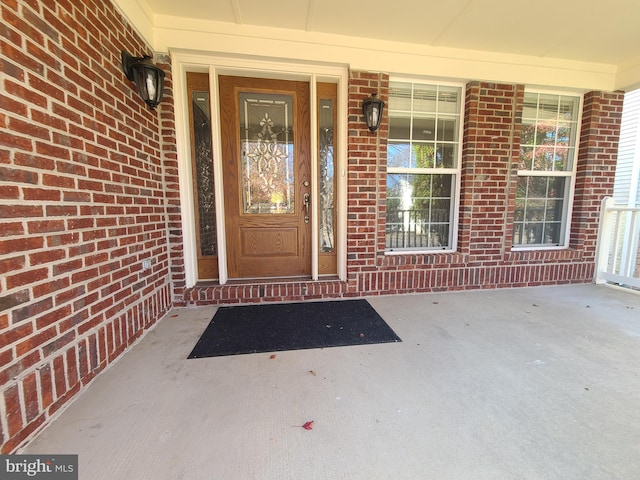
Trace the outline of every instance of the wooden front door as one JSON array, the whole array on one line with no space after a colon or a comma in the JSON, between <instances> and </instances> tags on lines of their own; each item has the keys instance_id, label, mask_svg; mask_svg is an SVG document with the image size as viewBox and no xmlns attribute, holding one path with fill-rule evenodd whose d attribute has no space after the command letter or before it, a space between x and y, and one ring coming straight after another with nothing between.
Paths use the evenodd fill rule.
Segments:
<instances>
[{"instance_id":1,"label":"wooden front door","mask_svg":"<svg viewBox=\"0 0 640 480\"><path fill-rule=\"evenodd\" d=\"M305 82L257 79L242 77L219 76L219 84L227 261L229 278L254 278L308 276L311 272L311 236L310 232L311 196L309 117L310 100L309 84Z\"/></svg>"}]
</instances>

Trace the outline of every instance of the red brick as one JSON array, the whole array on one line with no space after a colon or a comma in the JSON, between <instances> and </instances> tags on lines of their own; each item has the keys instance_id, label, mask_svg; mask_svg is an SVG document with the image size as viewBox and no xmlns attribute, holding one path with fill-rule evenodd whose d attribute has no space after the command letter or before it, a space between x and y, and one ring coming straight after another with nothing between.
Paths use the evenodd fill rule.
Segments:
<instances>
[{"instance_id":1,"label":"red brick","mask_svg":"<svg viewBox=\"0 0 640 480\"><path fill-rule=\"evenodd\" d=\"M23 195L25 200L48 201L59 201L61 197L61 194L59 190L55 190L39 188L29 188L25 187L23 190Z\"/></svg>"},{"instance_id":2,"label":"red brick","mask_svg":"<svg viewBox=\"0 0 640 480\"><path fill-rule=\"evenodd\" d=\"M75 180L72 178L60 175L43 174L43 185L54 187L69 189L74 189L76 186ZM60 166L60 160L56 163Z\"/></svg>"},{"instance_id":3,"label":"red brick","mask_svg":"<svg viewBox=\"0 0 640 480\"><path fill-rule=\"evenodd\" d=\"M25 234L22 222L9 222L11 223L4 222L0 231L0 237L4 236L8 237L13 236L19 236Z\"/></svg>"},{"instance_id":4,"label":"red brick","mask_svg":"<svg viewBox=\"0 0 640 480\"><path fill-rule=\"evenodd\" d=\"M68 384L72 387L79 383L79 376L76 352L75 348L70 348L72 349L67 350L66 356L67 362L67 378Z\"/></svg>"},{"instance_id":5,"label":"red brick","mask_svg":"<svg viewBox=\"0 0 640 480\"><path fill-rule=\"evenodd\" d=\"M0 181L9 182L29 184L33 184L34 185L38 183L38 175L36 172L20 169L11 168L7 167L0 167Z\"/></svg>"},{"instance_id":6,"label":"red brick","mask_svg":"<svg viewBox=\"0 0 640 480\"><path fill-rule=\"evenodd\" d=\"M43 239L40 237L28 237L26 238L20 239L0 240L0 255L7 255L15 253L20 252L42 248L44 245Z\"/></svg>"},{"instance_id":7,"label":"red brick","mask_svg":"<svg viewBox=\"0 0 640 480\"><path fill-rule=\"evenodd\" d=\"M7 288L12 289L20 287L26 285L35 283L43 280L48 278L48 268L40 268L26 271L7 276L6 280Z\"/></svg>"},{"instance_id":8,"label":"red brick","mask_svg":"<svg viewBox=\"0 0 640 480\"><path fill-rule=\"evenodd\" d=\"M54 394L53 389L51 369L49 365L45 365L39 369L39 375L41 388L40 393L42 401L42 409L45 410L53 403L53 396Z\"/></svg>"},{"instance_id":9,"label":"red brick","mask_svg":"<svg viewBox=\"0 0 640 480\"><path fill-rule=\"evenodd\" d=\"M41 330L52 324L53 324L62 320L70 315L72 311L72 307L69 305L66 305L45 314L40 317L36 318L36 329Z\"/></svg>"},{"instance_id":10,"label":"red brick","mask_svg":"<svg viewBox=\"0 0 640 480\"><path fill-rule=\"evenodd\" d=\"M23 387L23 394L25 409L26 422L31 423L37 417L40 412L38 389L35 373L31 373L26 376L22 383Z\"/></svg>"},{"instance_id":11,"label":"red brick","mask_svg":"<svg viewBox=\"0 0 640 480\"><path fill-rule=\"evenodd\" d=\"M15 435L21 430L23 426L22 412L18 386L14 384L4 391L5 414L9 436Z\"/></svg>"},{"instance_id":12,"label":"red brick","mask_svg":"<svg viewBox=\"0 0 640 480\"><path fill-rule=\"evenodd\" d=\"M41 284L33 286L33 298L36 299L52 293L61 289L65 288L69 286L69 278L60 278Z\"/></svg>"}]
</instances>

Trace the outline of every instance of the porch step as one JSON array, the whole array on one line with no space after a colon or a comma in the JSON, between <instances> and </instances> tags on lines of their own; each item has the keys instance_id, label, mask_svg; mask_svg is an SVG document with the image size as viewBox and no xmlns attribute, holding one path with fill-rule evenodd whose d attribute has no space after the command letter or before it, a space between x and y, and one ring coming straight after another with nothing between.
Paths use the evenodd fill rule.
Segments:
<instances>
[{"instance_id":1,"label":"porch step","mask_svg":"<svg viewBox=\"0 0 640 480\"><path fill-rule=\"evenodd\" d=\"M223 285L213 282L202 282L185 291L184 299L186 305L191 306L201 305L265 303L286 302L346 297L352 297L356 295L348 293L348 283L335 278L329 278L315 281L308 279L271 279L265 280L231 281Z\"/></svg>"}]
</instances>

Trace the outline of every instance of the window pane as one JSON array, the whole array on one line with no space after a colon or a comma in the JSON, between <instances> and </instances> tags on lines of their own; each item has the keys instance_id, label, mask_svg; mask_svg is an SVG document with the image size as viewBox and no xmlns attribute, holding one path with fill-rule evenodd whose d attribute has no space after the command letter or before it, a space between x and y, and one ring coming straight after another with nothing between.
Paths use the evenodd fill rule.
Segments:
<instances>
[{"instance_id":1,"label":"window pane","mask_svg":"<svg viewBox=\"0 0 640 480\"><path fill-rule=\"evenodd\" d=\"M559 122L557 130L556 135L558 145L563 146L567 146L575 144L575 139L573 137L574 132L573 131L572 124L567 123L563 122Z\"/></svg>"},{"instance_id":2,"label":"window pane","mask_svg":"<svg viewBox=\"0 0 640 480\"><path fill-rule=\"evenodd\" d=\"M453 204L452 193L454 175L428 175L388 174L387 179L387 218L386 239L387 249L406 248L442 249L450 246L450 232L451 212Z\"/></svg>"},{"instance_id":3,"label":"window pane","mask_svg":"<svg viewBox=\"0 0 640 480\"><path fill-rule=\"evenodd\" d=\"M411 162L411 144L409 143L395 142L389 141L387 148L387 164L388 168L408 168L412 167Z\"/></svg>"},{"instance_id":4,"label":"window pane","mask_svg":"<svg viewBox=\"0 0 640 480\"><path fill-rule=\"evenodd\" d=\"M562 214L563 200L549 200L546 205L545 220L550 221L562 221Z\"/></svg>"},{"instance_id":5,"label":"window pane","mask_svg":"<svg viewBox=\"0 0 640 480\"><path fill-rule=\"evenodd\" d=\"M546 121L555 122L558 116L559 100L559 95L553 95L539 94L538 113L537 117L539 121Z\"/></svg>"},{"instance_id":6,"label":"window pane","mask_svg":"<svg viewBox=\"0 0 640 480\"><path fill-rule=\"evenodd\" d=\"M568 178L566 177L550 177L548 185L548 198L557 198L564 199Z\"/></svg>"},{"instance_id":7,"label":"window pane","mask_svg":"<svg viewBox=\"0 0 640 480\"><path fill-rule=\"evenodd\" d=\"M438 92L438 113L443 113L458 114L460 110L460 100L459 89L456 87L452 87L440 86Z\"/></svg>"},{"instance_id":8,"label":"window pane","mask_svg":"<svg viewBox=\"0 0 640 480\"><path fill-rule=\"evenodd\" d=\"M534 222L544 220L545 201L543 200L529 199L526 203L525 216L525 220L529 222Z\"/></svg>"},{"instance_id":9,"label":"window pane","mask_svg":"<svg viewBox=\"0 0 640 480\"><path fill-rule=\"evenodd\" d=\"M431 141L435 140L436 124L435 117L431 116L427 117L416 115L413 116L412 140L427 140Z\"/></svg>"},{"instance_id":10,"label":"window pane","mask_svg":"<svg viewBox=\"0 0 640 480\"><path fill-rule=\"evenodd\" d=\"M557 148L554 154L553 170L560 171L564 171L569 170L570 159L569 155L571 150L564 148Z\"/></svg>"},{"instance_id":11,"label":"window pane","mask_svg":"<svg viewBox=\"0 0 640 480\"><path fill-rule=\"evenodd\" d=\"M546 198L547 194L548 181L548 177L535 177L522 177L520 178L526 182L527 189L525 197L528 198Z\"/></svg>"},{"instance_id":12,"label":"window pane","mask_svg":"<svg viewBox=\"0 0 640 480\"><path fill-rule=\"evenodd\" d=\"M536 137L535 137L537 145L544 146L548 146L552 148L556 145L557 137L557 127L555 123L549 122L551 123L539 123L537 126Z\"/></svg>"},{"instance_id":13,"label":"window pane","mask_svg":"<svg viewBox=\"0 0 640 480\"><path fill-rule=\"evenodd\" d=\"M389 116L389 139L395 139L410 140L411 136L411 120L410 115L405 114L401 115Z\"/></svg>"},{"instance_id":14,"label":"window pane","mask_svg":"<svg viewBox=\"0 0 640 480\"><path fill-rule=\"evenodd\" d=\"M438 141L447 141L452 142L458 140L458 134L457 123L456 118L442 118L442 117L438 119L438 127L437 131L438 133L437 137Z\"/></svg>"},{"instance_id":15,"label":"window pane","mask_svg":"<svg viewBox=\"0 0 640 480\"><path fill-rule=\"evenodd\" d=\"M533 119L537 118L537 112L538 94L534 93L525 93L524 99L523 110L523 118L529 119Z\"/></svg>"},{"instance_id":16,"label":"window pane","mask_svg":"<svg viewBox=\"0 0 640 480\"><path fill-rule=\"evenodd\" d=\"M516 204L514 219L513 244L517 246L532 245L560 245L563 232L563 222L566 215L566 197L567 187L570 177L519 176L517 185Z\"/></svg>"},{"instance_id":17,"label":"window pane","mask_svg":"<svg viewBox=\"0 0 640 480\"><path fill-rule=\"evenodd\" d=\"M577 102L575 97L560 97L559 114L559 119L562 121L569 121L578 122L578 111L579 103Z\"/></svg>"},{"instance_id":18,"label":"window pane","mask_svg":"<svg viewBox=\"0 0 640 480\"><path fill-rule=\"evenodd\" d=\"M535 134L536 132L535 123L530 121L525 121L523 120L521 136L521 145L535 145Z\"/></svg>"},{"instance_id":19,"label":"window pane","mask_svg":"<svg viewBox=\"0 0 640 480\"><path fill-rule=\"evenodd\" d=\"M396 82L391 82L389 89L389 111L394 110L411 111L411 84Z\"/></svg>"},{"instance_id":20,"label":"window pane","mask_svg":"<svg viewBox=\"0 0 640 480\"><path fill-rule=\"evenodd\" d=\"M417 84L414 85L413 100L413 111L418 112L424 112L435 113L436 111L437 85L421 85Z\"/></svg>"},{"instance_id":21,"label":"window pane","mask_svg":"<svg viewBox=\"0 0 640 480\"><path fill-rule=\"evenodd\" d=\"M533 170L533 157L534 147L521 147L520 152L520 159L518 168L521 170Z\"/></svg>"},{"instance_id":22,"label":"window pane","mask_svg":"<svg viewBox=\"0 0 640 480\"><path fill-rule=\"evenodd\" d=\"M560 243L560 238L562 227L561 223L558 222L546 223L544 232L545 238L545 243L557 245L561 244Z\"/></svg>"},{"instance_id":23,"label":"window pane","mask_svg":"<svg viewBox=\"0 0 640 480\"><path fill-rule=\"evenodd\" d=\"M436 159L436 168L456 168L456 161L457 157L456 152L456 145L450 144L441 145L437 146Z\"/></svg>"},{"instance_id":24,"label":"window pane","mask_svg":"<svg viewBox=\"0 0 640 480\"><path fill-rule=\"evenodd\" d=\"M553 148L540 146L535 148L534 155L533 170L540 171L548 171L553 170L553 158L554 152Z\"/></svg>"},{"instance_id":25,"label":"window pane","mask_svg":"<svg viewBox=\"0 0 640 480\"><path fill-rule=\"evenodd\" d=\"M435 159L435 155L434 148L433 144L413 144L413 154L415 161L411 163L413 167L422 168L434 168Z\"/></svg>"}]
</instances>

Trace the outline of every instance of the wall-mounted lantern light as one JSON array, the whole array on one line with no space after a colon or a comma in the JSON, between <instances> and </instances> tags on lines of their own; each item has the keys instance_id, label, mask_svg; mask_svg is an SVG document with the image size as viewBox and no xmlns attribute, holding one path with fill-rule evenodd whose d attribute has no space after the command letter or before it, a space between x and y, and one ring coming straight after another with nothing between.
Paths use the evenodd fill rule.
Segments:
<instances>
[{"instance_id":1,"label":"wall-mounted lantern light","mask_svg":"<svg viewBox=\"0 0 640 480\"><path fill-rule=\"evenodd\" d=\"M122 68L127 78L135 83L139 94L152 111L159 104L162 99L164 86L164 79L165 75L164 71L154 64L151 56L145 55L142 57L134 57L125 51L121 51L122 64Z\"/></svg>"},{"instance_id":2,"label":"wall-mounted lantern light","mask_svg":"<svg viewBox=\"0 0 640 480\"><path fill-rule=\"evenodd\" d=\"M381 121L385 103L381 99L377 98L377 94L374 93L363 102L362 109L366 124L370 131L373 132L379 128Z\"/></svg>"}]
</instances>

